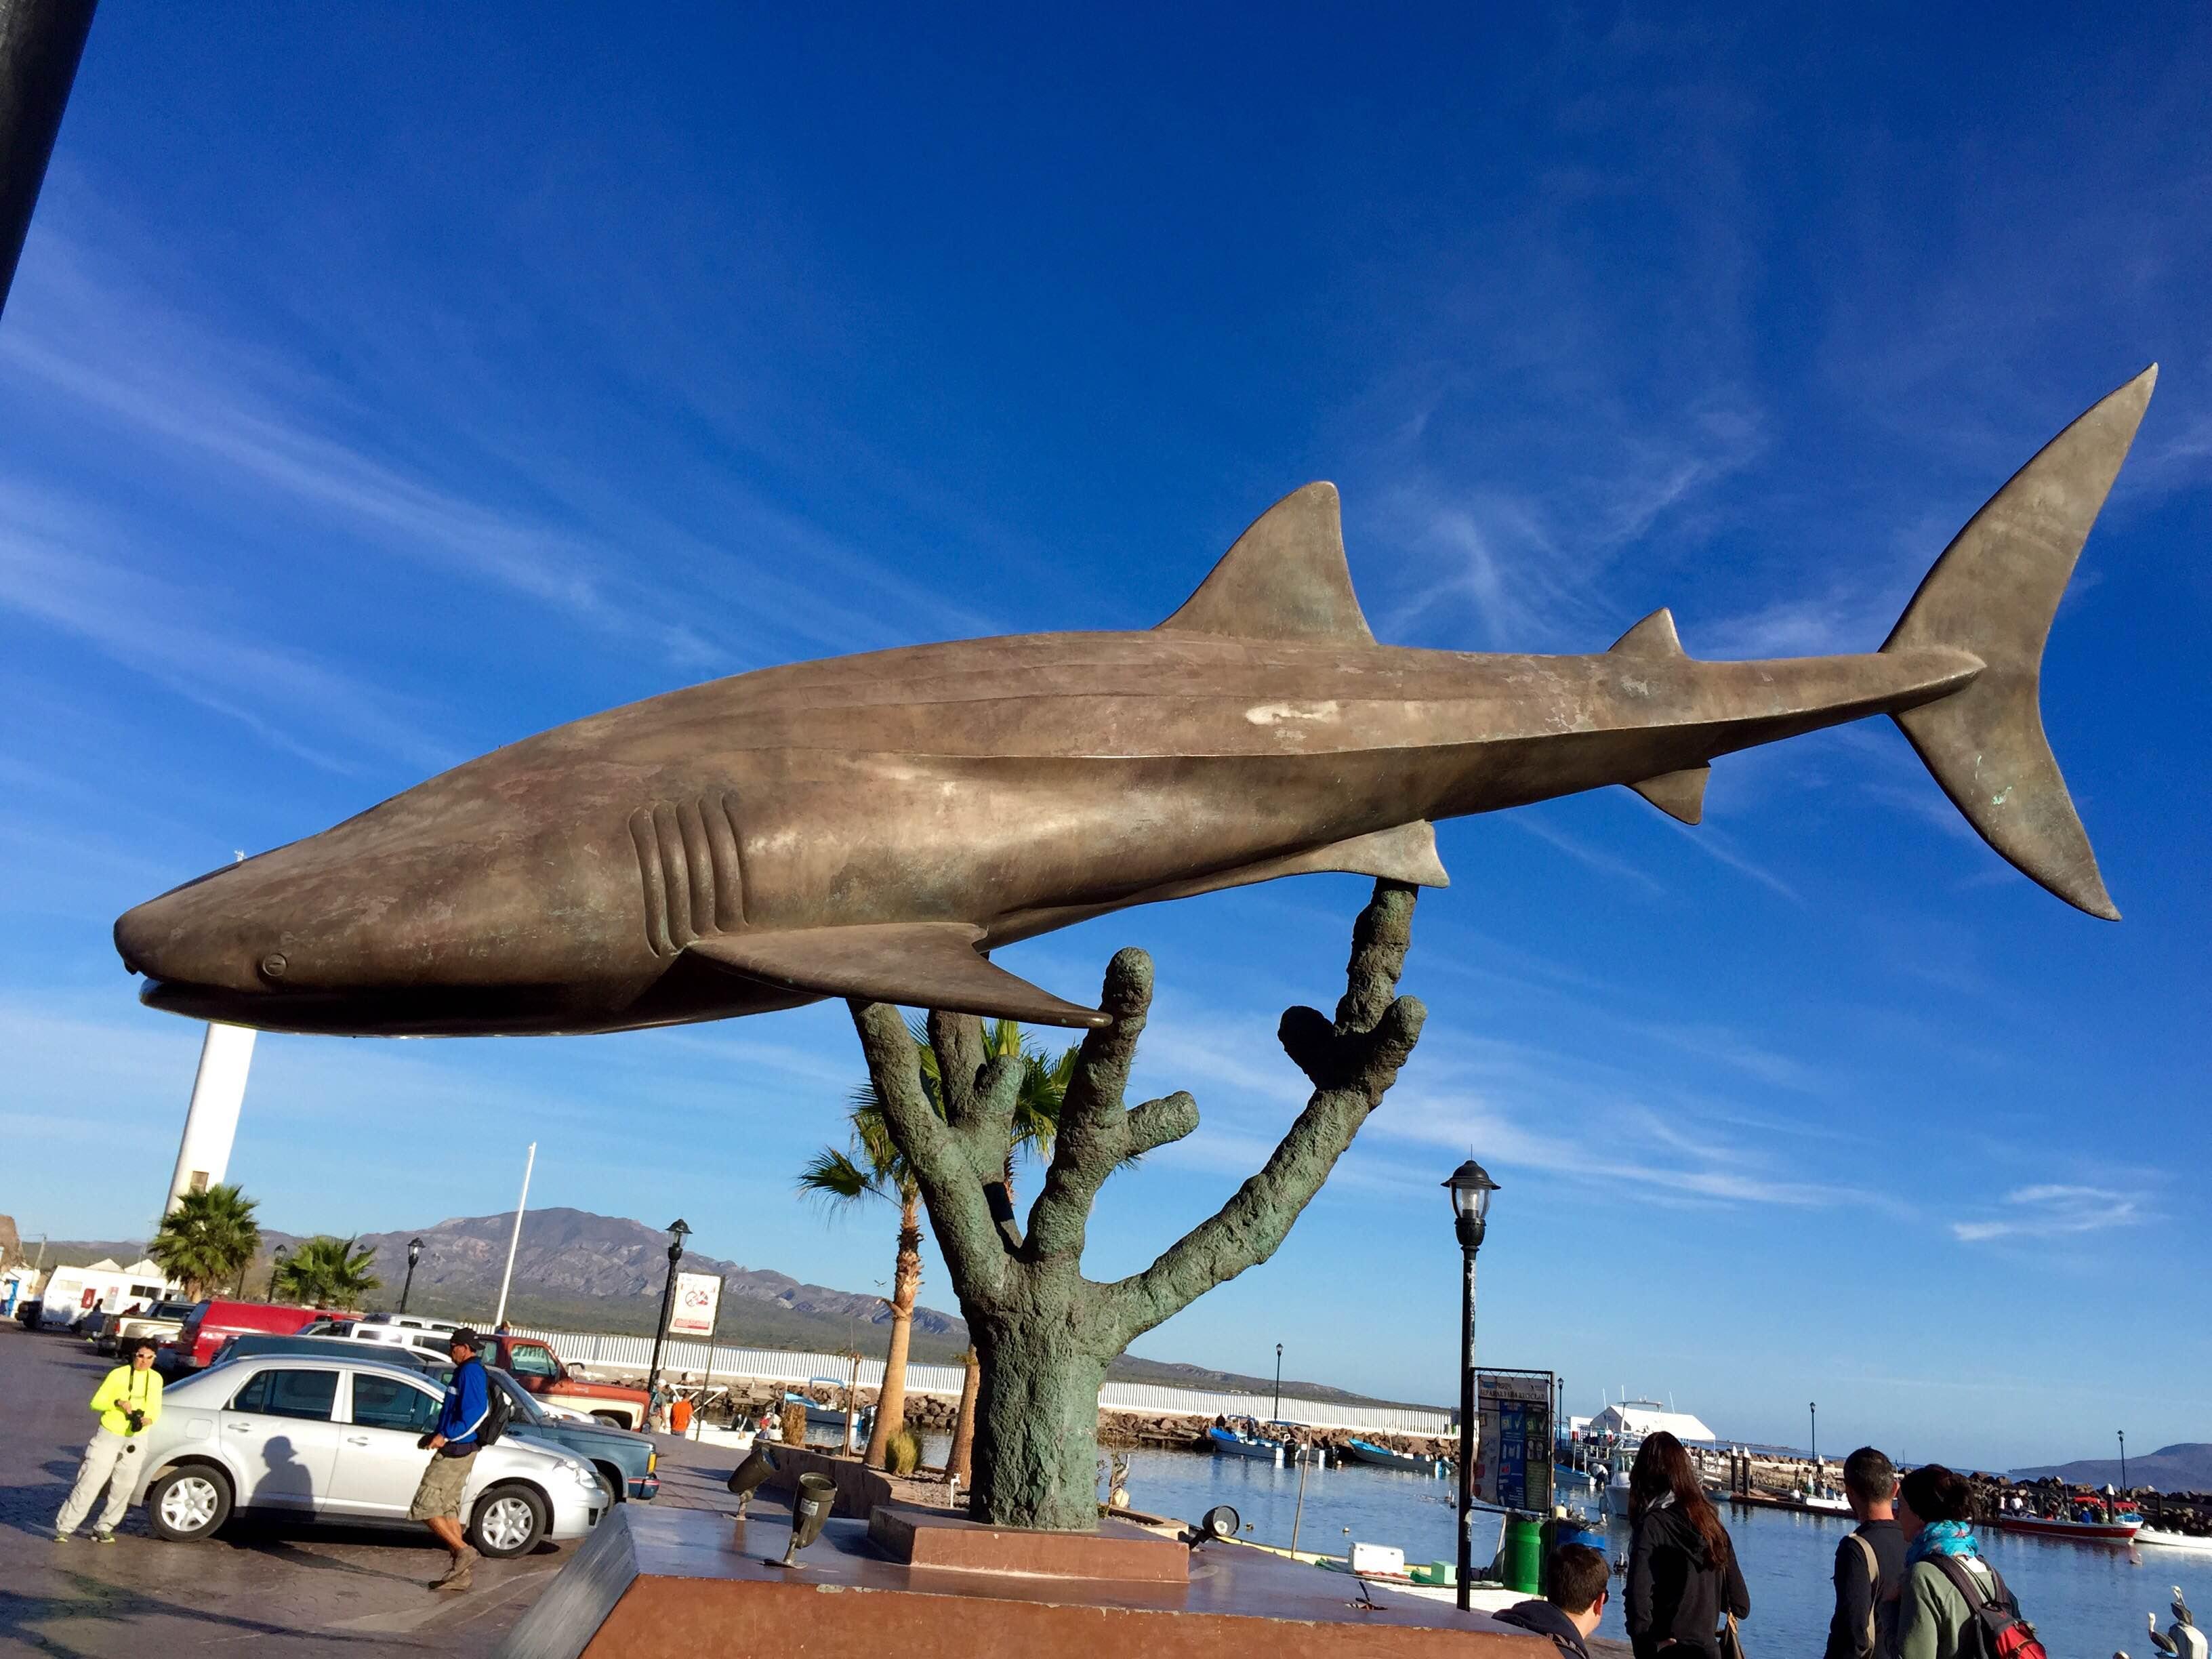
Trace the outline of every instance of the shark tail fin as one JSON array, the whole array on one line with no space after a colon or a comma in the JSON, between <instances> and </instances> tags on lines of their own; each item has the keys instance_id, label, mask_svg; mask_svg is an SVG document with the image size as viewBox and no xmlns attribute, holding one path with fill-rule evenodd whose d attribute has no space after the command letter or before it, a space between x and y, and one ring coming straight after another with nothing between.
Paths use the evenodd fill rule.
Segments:
<instances>
[{"instance_id":1,"label":"shark tail fin","mask_svg":"<svg viewBox=\"0 0 2212 1659\"><path fill-rule=\"evenodd\" d=\"M2155 364L2082 414L2048 444L1974 515L1936 562L1882 648L1886 652L1943 649L1969 653L1985 666L1957 691L1893 716L1948 797L1999 854L2055 895L2095 917L2118 919L2043 728L2039 702L2040 669L2050 627L2083 545L2127 453L2156 380Z\"/></svg>"}]
</instances>

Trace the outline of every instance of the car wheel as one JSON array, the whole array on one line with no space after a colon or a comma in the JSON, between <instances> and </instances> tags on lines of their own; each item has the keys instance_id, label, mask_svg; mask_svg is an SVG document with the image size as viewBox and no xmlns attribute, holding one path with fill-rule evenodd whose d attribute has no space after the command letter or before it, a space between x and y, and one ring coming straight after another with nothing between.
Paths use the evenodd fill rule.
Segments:
<instances>
[{"instance_id":1,"label":"car wheel","mask_svg":"<svg viewBox=\"0 0 2212 1659\"><path fill-rule=\"evenodd\" d=\"M620 1413L610 1412L595 1412L591 1414L592 1420L609 1427L628 1430L631 1424Z\"/></svg>"},{"instance_id":2,"label":"car wheel","mask_svg":"<svg viewBox=\"0 0 2212 1659\"><path fill-rule=\"evenodd\" d=\"M479 1499L471 1516L467 1534L470 1542L486 1558L507 1559L526 1553L544 1539L550 1525L544 1499L527 1486L508 1485L493 1488Z\"/></svg>"},{"instance_id":3,"label":"car wheel","mask_svg":"<svg viewBox=\"0 0 2212 1659\"><path fill-rule=\"evenodd\" d=\"M222 1472L205 1464L188 1464L165 1473L154 1482L147 1494L146 1505L151 1527L156 1535L170 1541L195 1541L212 1535L228 1518L234 1503L230 1483Z\"/></svg>"},{"instance_id":4,"label":"car wheel","mask_svg":"<svg viewBox=\"0 0 2212 1659\"><path fill-rule=\"evenodd\" d=\"M594 1469L610 1506L624 1501L627 1495L627 1483L617 1472L605 1465L595 1465Z\"/></svg>"}]
</instances>

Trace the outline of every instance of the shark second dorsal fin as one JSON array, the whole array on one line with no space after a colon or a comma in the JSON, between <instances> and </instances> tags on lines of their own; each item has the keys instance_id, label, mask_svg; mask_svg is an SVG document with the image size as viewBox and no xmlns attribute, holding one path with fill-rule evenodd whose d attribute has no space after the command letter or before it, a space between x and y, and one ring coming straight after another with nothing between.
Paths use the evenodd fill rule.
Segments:
<instances>
[{"instance_id":1,"label":"shark second dorsal fin","mask_svg":"<svg viewBox=\"0 0 2212 1659\"><path fill-rule=\"evenodd\" d=\"M1670 609L1662 607L1632 626L1608 650L1608 654L1621 654L1680 658L1686 654L1678 635Z\"/></svg>"},{"instance_id":2,"label":"shark second dorsal fin","mask_svg":"<svg viewBox=\"0 0 2212 1659\"><path fill-rule=\"evenodd\" d=\"M1277 502L1244 532L1186 603L1158 627L1161 629L1252 639L1333 641L1364 645L1376 643L1352 589L1342 539L1339 495L1334 484L1320 482L1308 484Z\"/></svg>"}]
</instances>

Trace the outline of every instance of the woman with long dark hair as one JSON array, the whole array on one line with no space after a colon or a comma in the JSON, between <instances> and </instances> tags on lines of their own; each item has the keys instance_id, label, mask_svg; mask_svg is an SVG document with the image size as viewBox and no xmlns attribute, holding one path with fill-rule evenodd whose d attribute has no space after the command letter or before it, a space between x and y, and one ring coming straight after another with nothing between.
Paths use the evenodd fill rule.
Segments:
<instances>
[{"instance_id":1,"label":"woman with long dark hair","mask_svg":"<svg viewBox=\"0 0 2212 1659\"><path fill-rule=\"evenodd\" d=\"M1672 1650L1676 1659L1691 1659L1693 1654L1722 1659L1721 1628L1723 1612L1742 1619L1750 1613L1747 1592L1729 1538L1683 1446L1674 1436L1661 1430L1644 1437L1630 1473L1630 1515L1633 1531L1626 1584L1626 1621L1636 1659L1650 1659Z\"/></svg>"}]
</instances>

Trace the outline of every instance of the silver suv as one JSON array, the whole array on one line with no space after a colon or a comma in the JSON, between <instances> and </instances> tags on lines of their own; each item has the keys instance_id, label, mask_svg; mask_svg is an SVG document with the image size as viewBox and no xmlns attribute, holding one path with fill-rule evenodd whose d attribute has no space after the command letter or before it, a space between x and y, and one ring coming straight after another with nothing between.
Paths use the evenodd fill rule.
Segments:
<instances>
[{"instance_id":1,"label":"silver suv","mask_svg":"<svg viewBox=\"0 0 2212 1659\"><path fill-rule=\"evenodd\" d=\"M167 1388L161 1416L136 1448L143 1459L132 1498L145 1504L155 1535L174 1541L210 1536L234 1510L307 1520L404 1522L429 1455L416 1443L438 1421L443 1393L416 1364L365 1353L361 1359L274 1354L221 1363ZM544 1443L505 1437L477 1454L463 1502L462 1520L471 1544L488 1558L520 1556L545 1540L583 1537L600 1519L610 1499L591 1465Z\"/></svg>"}]
</instances>

